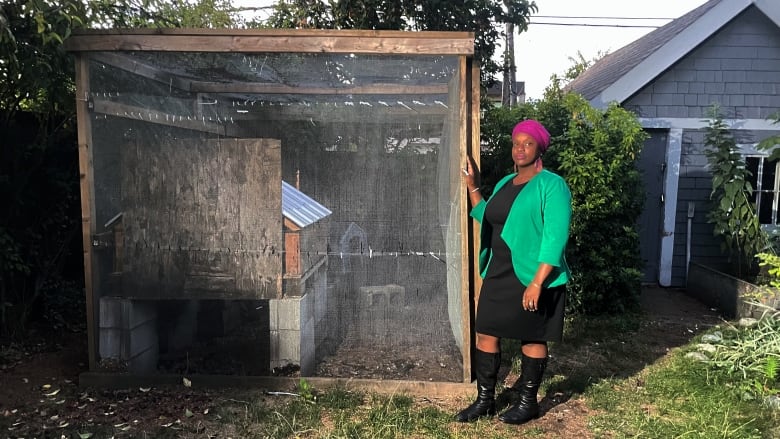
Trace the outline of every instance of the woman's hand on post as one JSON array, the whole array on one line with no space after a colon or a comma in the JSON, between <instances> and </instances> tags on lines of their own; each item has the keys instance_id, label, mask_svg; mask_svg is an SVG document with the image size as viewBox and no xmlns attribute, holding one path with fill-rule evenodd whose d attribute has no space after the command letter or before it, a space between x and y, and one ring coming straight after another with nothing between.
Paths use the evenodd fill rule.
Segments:
<instances>
[{"instance_id":1,"label":"woman's hand on post","mask_svg":"<svg viewBox=\"0 0 780 439\"><path fill-rule=\"evenodd\" d=\"M463 180L466 185L469 192L471 193L475 192L479 190L479 171L476 166L471 157L467 157L466 162L462 170L463 176Z\"/></svg>"}]
</instances>

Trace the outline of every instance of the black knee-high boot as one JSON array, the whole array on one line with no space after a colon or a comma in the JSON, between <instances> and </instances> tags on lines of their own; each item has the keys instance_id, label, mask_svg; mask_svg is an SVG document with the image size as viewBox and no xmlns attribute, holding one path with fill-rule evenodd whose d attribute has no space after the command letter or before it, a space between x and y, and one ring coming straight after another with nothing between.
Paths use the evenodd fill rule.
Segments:
<instances>
[{"instance_id":1,"label":"black knee-high boot","mask_svg":"<svg viewBox=\"0 0 780 439\"><path fill-rule=\"evenodd\" d=\"M532 358L522 354L521 375L513 387L520 392L520 400L499 416L499 420L505 423L512 424L522 424L539 416L539 406L537 400L537 395L547 363L547 358Z\"/></svg>"},{"instance_id":2,"label":"black knee-high boot","mask_svg":"<svg viewBox=\"0 0 780 439\"><path fill-rule=\"evenodd\" d=\"M487 353L476 349L475 358L475 369L477 381L477 389L478 393L475 402L457 414L455 419L459 422L471 422L483 417L492 416L496 414L495 399L495 387L497 383L497 377L500 364L500 353Z\"/></svg>"}]
</instances>

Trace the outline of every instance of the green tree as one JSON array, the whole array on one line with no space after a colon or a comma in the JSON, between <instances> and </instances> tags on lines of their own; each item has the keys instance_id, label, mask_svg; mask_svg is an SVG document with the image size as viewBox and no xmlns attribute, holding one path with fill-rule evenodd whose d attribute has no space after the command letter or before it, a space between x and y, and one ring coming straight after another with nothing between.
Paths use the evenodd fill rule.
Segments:
<instances>
[{"instance_id":1,"label":"green tree","mask_svg":"<svg viewBox=\"0 0 780 439\"><path fill-rule=\"evenodd\" d=\"M470 31L475 33L475 53L480 62L483 83L488 84L499 70L499 66L494 60L495 48L503 37L502 24L511 23L519 33L526 31L531 14L537 11L536 3L528 0L465 0L461 1L435 0L279 0L267 24L275 28L365 29L373 29L423 31Z\"/></svg>"},{"instance_id":2,"label":"green tree","mask_svg":"<svg viewBox=\"0 0 780 439\"><path fill-rule=\"evenodd\" d=\"M578 50L576 55L573 57L568 57L568 59L571 63L571 66L563 73L562 80L565 82L569 82L575 79L584 72L597 61L606 56L607 56L608 52L599 51L595 57L589 60L585 58L583 54Z\"/></svg>"},{"instance_id":3,"label":"green tree","mask_svg":"<svg viewBox=\"0 0 780 439\"><path fill-rule=\"evenodd\" d=\"M748 276L756 266L755 255L766 248L768 240L760 225L752 197L753 189L749 179L751 174L738 150L734 139L725 123L718 107L714 106L709 111L710 122L706 128L705 144L708 148L705 152L712 174L712 189L710 198L713 202L707 217L708 221L714 226L713 231L714 235L722 239L721 250L727 253L734 266L735 274L739 277Z\"/></svg>"},{"instance_id":4,"label":"green tree","mask_svg":"<svg viewBox=\"0 0 780 439\"><path fill-rule=\"evenodd\" d=\"M68 260L68 250L79 235L78 218L78 173L73 111L74 97L72 61L62 49L62 41L69 36L72 29L83 25L85 13L83 5L74 1L63 1L56 5L40 0L5 1L0 12L0 129L0 135L4 139L0 148L0 193L4 194L5 208L0 211L0 332L10 332L23 326L34 305L48 289L60 283L62 270Z\"/></svg>"},{"instance_id":5,"label":"green tree","mask_svg":"<svg viewBox=\"0 0 780 439\"><path fill-rule=\"evenodd\" d=\"M244 22L240 15L240 10L232 5L231 0L84 0L88 15L87 20L90 27L123 28L168 28L172 27L203 28L217 28L240 27Z\"/></svg>"},{"instance_id":6,"label":"green tree","mask_svg":"<svg viewBox=\"0 0 780 439\"><path fill-rule=\"evenodd\" d=\"M0 191L4 196L4 208L0 210L0 334L16 332L24 327L34 309L47 311L46 303L62 300L67 285L77 286L82 280L80 255L81 243L78 160L74 110L75 94L73 60L61 45L75 29L88 27L229 26L236 23L236 11L227 0L176 1L172 3L161 0L5 0L0 5L0 136L3 140L0 150ZM74 287L73 303L84 295Z\"/></svg>"}]
</instances>

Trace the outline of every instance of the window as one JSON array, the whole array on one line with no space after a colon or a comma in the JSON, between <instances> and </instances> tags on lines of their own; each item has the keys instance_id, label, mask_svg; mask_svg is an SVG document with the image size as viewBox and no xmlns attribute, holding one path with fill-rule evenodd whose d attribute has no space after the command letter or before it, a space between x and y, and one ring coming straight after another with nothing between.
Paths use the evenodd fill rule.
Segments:
<instances>
[{"instance_id":1,"label":"window","mask_svg":"<svg viewBox=\"0 0 780 439\"><path fill-rule=\"evenodd\" d=\"M778 196L780 192L780 185L778 168L780 161L776 160L771 161L765 156L751 156L745 156L747 168L751 173L750 181L754 190L754 196L753 200L756 204L756 211L758 212L759 222L763 225L778 225Z\"/></svg>"}]
</instances>

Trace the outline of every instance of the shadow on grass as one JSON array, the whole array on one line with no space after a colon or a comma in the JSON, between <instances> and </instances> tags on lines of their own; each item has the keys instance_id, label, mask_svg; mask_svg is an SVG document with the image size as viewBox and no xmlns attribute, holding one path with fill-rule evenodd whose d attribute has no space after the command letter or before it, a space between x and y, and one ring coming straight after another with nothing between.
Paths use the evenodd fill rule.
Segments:
<instances>
[{"instance_id":1,"label":"shadow on grass","mask_svg":"<svg viewBox=\"0 0 780 439\"><path fill-rule=\"evenodd\" d=\"M719 314L686 294L684 290L647 287L642 292L642 312L613 316L579 317L567 319L563 343L550 343L550 358L540 394L544 396L540 403L541 415L583 393L592 385L606 379L627 379L666 355L670 350L689 343L696 335L724 321ZM519 367L520 343L512 340L502 340L503 362L501 378L506 387L497 395L497 404L500 410L517 401L518 392L510 387L517 378Z\"/></svg>"}]
</instances>

